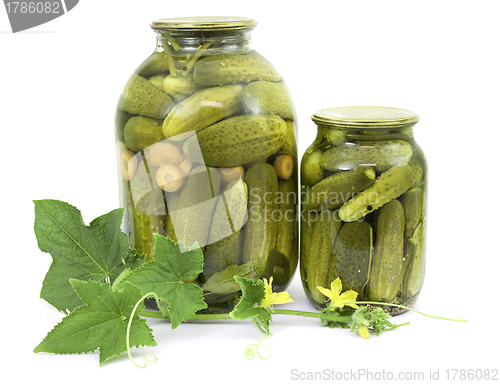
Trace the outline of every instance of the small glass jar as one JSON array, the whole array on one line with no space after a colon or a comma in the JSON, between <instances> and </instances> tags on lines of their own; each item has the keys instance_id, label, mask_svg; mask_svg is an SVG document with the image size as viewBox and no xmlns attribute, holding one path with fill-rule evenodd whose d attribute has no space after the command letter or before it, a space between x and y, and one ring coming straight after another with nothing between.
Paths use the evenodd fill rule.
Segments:
<instances>
[{"instance_id":1,"label":"small glass jar","mask_svg":"<svg viewBox=\"0 0 500 384\"><path fill-rule=\"evenodd\" d=\"M301 164L301 225L300 270L303 287L309 300L318 308L324 308L327 299L316 287L330 288L331 282L337 278L342 281L343 291L351 289L358 292L358 300L382 302L411 306L416 300L423 284L425 265L426 200L426 180L427 166L424 154L413 138L413 127L420 118L411 111L385 107L355 106L322 109L312 114L312 119L318 126L317 138L304 153ZM384 310L393 315L406 311L392 306L383 306Z\"/></svg>"},{"instance_id":2,"label":"small glass jar","mask_svg":"<svg viewBox=\"0 0 500 384\"><path fill-rule=\"evenodd\" d=\"M197 17L155 20L151 25L157 36L156 50L132 74L119 99L115 128L118 153L120 202L125 209L124 231L129 234L130 245L150 259L154 257L154 232L189 246L198 246L204 251L204 270L194 282L203 288L205 300L213 311L229 311L241 293L233 275L272 280L276 291L287 289L298 263L298 172L293 103L286 85L278 71L251 46L250 33L257 23L252 19L237 17Z\"/></svg>"}]
</instances>

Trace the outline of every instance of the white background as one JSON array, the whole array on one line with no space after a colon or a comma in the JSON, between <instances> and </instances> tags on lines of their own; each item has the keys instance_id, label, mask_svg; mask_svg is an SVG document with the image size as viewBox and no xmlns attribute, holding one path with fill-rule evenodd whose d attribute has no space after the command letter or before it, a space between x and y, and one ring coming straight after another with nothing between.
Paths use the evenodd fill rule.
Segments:
<instances>
[{"instance_id":1,"label":"white background","mask_svg":"<svg viewBox=\"0 0 500 384\"><path fill-rule=\"evenodd\" d=\"M82 0L69 14L28 31L11 34L6 12L0 9L0 119L2 151L1 270L1 362L3 377L49 379L51 383L155 380L175 383L214 380L221 382L295 382L293 372L302 373L330 370L343 373L365 369L375 374L423 372L427 380L431 371L445 382L447 369L499 369L499 339L498 278L499 264L498 177L500 77L498 1L259 1L113 1ZM157 18L200 15L236 15L254 17L259 23L252 36L254 47L279 69L294 96L299 128L299 157L314 139L316 129L309 116L319 108L344 105L383 105L409 109L422 116L414 135L428 157L429 171L428 259L425 286L415 309L437 316L466 317L467 323L440 321L410 313L394 318L395 323L411 322L409 326L365 340L347 330L323 328L314 320L275 316L270 328L273 335L263 342L274 351L270 360L246 360L244 347L261 339L262 333L251 323L182 324L172 332L168 323L149 321L159 346L150 349L159 360L142 371L131 364L125 355L99 367L97 354L67 355L34 354L32 350L63 316L38 297L51 257L39 251L33 231L34 212L32 200L49 198L66 201L81 209L85 223L119 206L113 132L114 113L118 97L128 77L155 48L155 36L148 23ZM312 310L303 293L298 273L289 290L295 302L285 307Z\"/></svg>"}]
</instances>

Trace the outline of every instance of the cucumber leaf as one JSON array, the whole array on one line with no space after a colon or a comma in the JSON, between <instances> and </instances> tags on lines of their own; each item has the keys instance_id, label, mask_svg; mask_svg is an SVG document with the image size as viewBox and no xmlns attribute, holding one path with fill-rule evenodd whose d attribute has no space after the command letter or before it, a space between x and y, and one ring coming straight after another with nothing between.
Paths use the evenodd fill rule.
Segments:
<instances>
[{"instance_id":1,"label":"cucumber leaf","mask_svg":"<svg viewBox=\"0 0 500 384\"><path fill-rule=\"evenodd\" d=\"M272 317L268 310L262 307L261 304L265 297L266 291L264 283L261 279L256 281L239 276L234 276L234 279L240 284L242 293L240 300L229 315L232 319L239 320L252 319L264 333L269 334L269 325L272 320Z\"/></svg>"},{"instance_id":2,"label":"cucumber leaf","mask_svg":"<svg viewBox=\"0 0 500 384\"><path fill-rule=\"evenodd\" d=\"M141 298L140 290L131 284L125 283L120 291L114 291L108 283L104 284L93 281L84 282L79 280L70 279L70 283L81 299L85 304L77 308L50 331L41 343L35 348L34 353L45 352L60 354L84 353L99 350L99 361L101 365L113 356L117 356L126 350L126 336L128 323L134 306ZM147 325L145 320L139 318L138 313L145 308L141 302L131 324L130 341L130 346L156 346L151 330Z\"/></svg>"},{"instance_id":3,"label":"cucumber leaf","mask_svg":"<svg viewBox=\"0 0 500 384\"><path fill-rule=\"evenodd\" d=\"M83 222L80 211L70 204L56 200L35 200L35 222L34 229L40 250L51 254L53 261L44 279L40 296L60 311L72 311L83 303L69 282L70 278L86 281L90 280L106 283L113 283L120 273L127 268L136 268L144 262L146 256L140 255L130 249L127 235L121 231L121 224L123 216L123 209L117 209L95 219L87 227Z\"/></svg>"},{"instance_id":4,"label":"cucumber leaf","mask_svg":"<svg viewBox=\"0 0 500 384\"><path fill-rule=\"evenodd\" d=\"M115 288L120 289L121 284L127 282L131 283L138 287L143 295L154 292L159 298L165 300L173 328L177 327L180 323L187 320L198 311L208 307L203 298L203 291L198 285L191 283L203 270L203 253L197 245L190 248L184 247L182 243L177 243L170 239L154 233L155 243L154 260L146 263L142 266L129 272Z\"/></svg>"}]
</instances>

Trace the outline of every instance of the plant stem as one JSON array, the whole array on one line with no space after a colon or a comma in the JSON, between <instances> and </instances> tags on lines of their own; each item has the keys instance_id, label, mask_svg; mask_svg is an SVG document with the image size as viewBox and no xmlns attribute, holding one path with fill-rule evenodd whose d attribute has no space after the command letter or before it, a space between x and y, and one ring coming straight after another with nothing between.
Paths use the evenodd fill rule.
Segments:
<instances>
[{"instance_id":1,"label":"plant stem","mask_svg":"<svg viewBox=\"0 0 500 384\"><path fill-rule=\"evenodd\" d=\"M355 304L368 304L382 306L391 306L405 309L419 314L430 318L445 320L450 321L463 322L467 322L467 320L462 318L456 319L442 317L429 315L406 306L396 304L384 303L380 302L362 301L356 301ZM347 303L350 304L352 303Z\"/></svg>"},{"instance_id":2,"label":"plant stem","mask_svg":"<svg viewBox=\"0 0 500 384\"><path fill-rule=\"evenodd\" d=\"M227 314L195 314L189 319L192 320L222 320L231 319L231 317ZM165 316L160 312L146 310L144 310L138 314L141 317L165 319L169 319L170 318Z\"/></svg>"},{"instance_id":3,"label":"plant stem","mask_svg":"<svg viewBox=\"0 0 500 384\"><path fill-rule=\"evenodd\" d=\"M338 322L352 322L352 316L344 316L336 314L329 313L315 312L300 311L294 310L288 310L282 309L280 310L276 310L272 311L272 314L308 317L313 318L317 318L323 320L333 321Z\"/></svg>"},{"instance_id":4,"label":"plant stem","mask_svg":"<svg viewBox=\"0 0 500 384\"><path fill-rule=\"evenodd\" d=\"M175 77L177 76L177 70L174 62L172 53L168 44L165 44L163 48L166 55L167 63L169 70L169 72L170 76Z\"/></svg>"},{"instance_id":5,"label":"plant stem","mask_svg":"<svg viewBox=\"0 0 500 384\"><path fill-rule=\"evenodd\" d=\"M201 56L213 43L214 42L207 42L200 46L186 65L186 69L182 72L182 76L187 76L193 67L196 62Z\"/></svg>"},{"instance_id":6,"label":"plant stem","mask_svg":"<svg viewBox=\"0 0 500 384\"><path fill-rule=\"evenodd\" d=\"M317 318L323 320L343 322L348 322L352 321L352 316L346 316L336 315L329 313L325 314L320 312L312 312L292 310L280 309L276 309L270 313L274 315L280 315L297 316L313 318ZM233 319L227 314L195 314L189 320L228 320ZM144 310L138 314L140 317L157 318L169 318L164 316L161 312L157 312L153 311Z\"/></svg>"}]
</instances>

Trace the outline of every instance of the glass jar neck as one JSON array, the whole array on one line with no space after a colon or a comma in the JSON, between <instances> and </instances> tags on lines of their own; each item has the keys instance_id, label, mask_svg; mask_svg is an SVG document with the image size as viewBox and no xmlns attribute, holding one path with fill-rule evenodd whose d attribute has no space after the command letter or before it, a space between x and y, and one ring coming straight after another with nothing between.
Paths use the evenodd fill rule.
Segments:
<instances>
[{"instance_id":1,"label":"glass jar neck","mask_svg":"<svg viewBox=\"0 0 500 384\"><path fill-rule=\"evenodd\" d=\"M157 42L156 51L170 53L175 56L190 56L194 54L198 51L203 50L203 55L218 55L244 53L252 50L251 43L251 30L245 29L243 30L215 31L170 31L156 30L157 38Z\"/></svg>"},{"instance_id":2,"label":"glass jar neck","mask_svg":"<svg viewBox=\"0 0 500 384\"><path fill-rule=\"evenodd\" d=\"M326 137L344 139L347 141L368 140L382 140L405 139L413 139L413 128L414 124L410 125L397 127L376 128L370 127L345 127L325 125L318 125L318 138L322 138Z\"/></svg>"}]
</instances>

